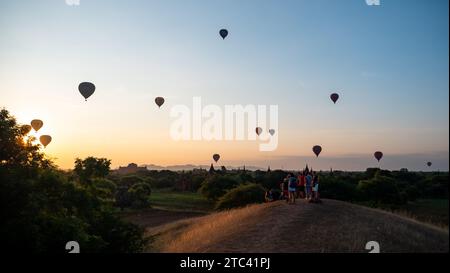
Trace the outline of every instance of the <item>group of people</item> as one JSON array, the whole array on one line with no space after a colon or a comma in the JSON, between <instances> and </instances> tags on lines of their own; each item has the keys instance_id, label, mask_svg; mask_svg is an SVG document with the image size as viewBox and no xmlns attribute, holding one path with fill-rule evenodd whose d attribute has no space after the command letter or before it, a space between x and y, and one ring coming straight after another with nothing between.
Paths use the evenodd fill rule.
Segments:
<instances>
[{"instance_id":1,"label":"group of people","mask_svg":"<svg viewBox=\"0 0 450 273\"><path fill-rule=\"evenodd\" d=\"M312 203L320 203L319 188L319 175L315 172L303 171L296 176L292 173L288 174L286 178L284 178L280 185L281 194L279 199L284 199L289 204L295 204L296 198L305 199ZM272 189L266 192L266 202L270 202L274 200Z\"/></svg>"}]
</instances>

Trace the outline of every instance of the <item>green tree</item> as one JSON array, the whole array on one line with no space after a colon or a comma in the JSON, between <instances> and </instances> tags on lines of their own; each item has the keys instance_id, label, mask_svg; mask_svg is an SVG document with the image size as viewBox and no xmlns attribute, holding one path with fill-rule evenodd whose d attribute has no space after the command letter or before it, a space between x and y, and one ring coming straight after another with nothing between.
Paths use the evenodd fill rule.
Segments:
<instances>
[{"instance_id":1,"label":"green tree","mask_svg":"<svg viewBox=\"0 0 450 273\"><path fill-rule=\"evenodd\" d=\"M35 169L40 168L44 169L53 167L52 162L44 157L44 156L39 150L41 145L34 145L32 142L36 140L33 136L27 137L26 132L16 121L14 117L13 118L5 108L0 111L0 167L4 170L8 170L20 167L21 169L25 169L29 172L21 172L24 176L28 175L29 176L35 174Z\"/></svg>"},{"instance_id":2,"label":"green tree","mask_svg":"<svg viewBox=\"0 0 450 273\"><path fill-rule=\"evenodd\" d=\"M199 189L202 194L207 198L211 200L216 200L225 194L227 190L231 189L238 185L240 182L234 177L227 175L214 174L207 177L202 184L201 188Z\"/></svg>"},{"instance_id":3,"label":"green tree","mask_svg":"<svg viewBox=\"0 0 450 273\"><path fill-rule=\"evenodd\" d=\"M91 184L91 180L95 178L105 178L109 174L111 161L105 158L88 157L82 160L78 158L75 160L75 165L74 172L79 176L81 184Z\"/></svg>"},{"instance_id":4,"label":"green tree","mask_svg":"<svg viewBox=\"0 0 450 273\"><path fill-rule=\"evenodd\" d=\"M117 188L116 184L110 180L105 178L96 178L92 179L92 189L91 189L95 196L96 196L102 199L102 201L106 202L110 202L114 201L114 198Z\"/></svg>"},{"instance_id":5,"label":"green tree","mask_svg":"<svg viewBox=\"0 0 450 273\"><path fill-rule=\"evenodd\" d=\"M121 177L119 183L120 186L124 186L128 188L129 188L136 184L144 183L145 180L139 176L135 175L128 175Z\"/></svg>"},{"instance_id":6,"label":"green tree","mask_svg":"<svg viewBox=\"0 0 450 273\"><path fill-rule=\"evenodd\" d=\"M362 194L365 199L370 201L375 204L401 204L405 202L405 201L398 188L395 180L389 177L384 176L377 174L374 178L367 180L360 181L357 188Z\"/></svg>"},{"instance_id":7,"label":"green tree","mask_svg":"<svg viewBox=\"0 0 450 273\"><path fill-rule=\"evenodd\" d=\"M6 110L1 110L0 115L0 217L2 221L0 228L0 238L3 248L11 252L41 253L46 252L65 252L64 246L66 242L74 240L80 244L83 252L138 252L142 250L145 244L143 237L143 231L136 226L124 222L114 214L110 206L80 183L73 183L68 180L68 174L56 169L53 164L40 150L40 146L32 143L33 138L27 138L23 129ZM105 186L107 182L99 183Z\"/></svg>"},{"instance_id":8,"label":"green tree","mask_svg":"<svg viewBox=\"0 0 450 273\"><path fill-rule=\"evenodd\" d=\"M140 183L132 186L128 191L129 197L131 200L131 207L136 208L145 208L149 206L149 198L151 193L151 189L149 185L145 183Z\"/></svg>"},{"instance_id":9,"label":"green tree","mask_svg":"<svg viewBox=\"0 0 450 273\"><path fill-rule=\"evenodd\" d=\"M125 186L118 186L117 190L115 194L115 205L121 209L121 210L125 210L124 209L131 206L132 202L131 194L128 192L129 188Z\"/></svg>"}]
</instances>

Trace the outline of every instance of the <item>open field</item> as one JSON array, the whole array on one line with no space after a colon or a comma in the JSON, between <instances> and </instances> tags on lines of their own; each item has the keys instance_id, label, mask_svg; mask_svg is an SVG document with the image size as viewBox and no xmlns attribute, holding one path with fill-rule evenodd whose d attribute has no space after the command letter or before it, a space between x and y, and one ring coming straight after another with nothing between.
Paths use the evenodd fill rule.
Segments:
<instances>
[{"instance_id":1,"label":"open field","mask_svg":"<svg viewBox=\"0 0 450 273\"><path fill-rule=\"evenodd\" d=\"M211 211L212 211L213 203L204 198L203 196L197 193L189 192L175 192L167 190L157 190L152 192L151 196L149 197L151 208L138 210L130 210L122 213L122 218L141 227L148 229L180 220L195 217L203 216Z\"/></svg>"},{"instance_id":2,"label":"open field","mask_svg":"<svg viewBox=\"0 0 450 273\"><path fill-rule=\"evenodd\" d=\"M324 200L323 204L309 204L301 201L292 206L279 202L269 204L255 205L240 209L217 213L202 217L179 221L147 230L147 236L152 239L147 251L152 252L291 252L367 252L364 245L369 241L377 241L381 246L381 252L449 252L449 236L448 229L442 229L377 209L373 209L334 200Z\"/></svg>"},{"instance_id":3,"label":"open field","mask_svg":"<svg viewBox=\"0 0 450 273\"><path fill-rule=\"evenodd\" d=\"M178 211L201 212L203 213L211 211L214 205L212 202L208 201L205 197L198 193L194 192L175 192L167 190L154 190L149 198L151 207L158 209L171 210Z\"/></svg>"}]
</instances>

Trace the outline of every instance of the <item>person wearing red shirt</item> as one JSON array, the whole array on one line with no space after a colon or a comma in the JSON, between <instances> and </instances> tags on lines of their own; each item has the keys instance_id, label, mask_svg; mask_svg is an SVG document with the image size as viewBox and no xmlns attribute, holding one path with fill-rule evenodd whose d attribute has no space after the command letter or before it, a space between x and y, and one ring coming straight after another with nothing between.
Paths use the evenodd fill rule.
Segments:
<instances>
[{"instance_id":1,"label":"person wearing red shirt","mask_svg":"<svg viewBox=\"0 0 450 273\"><path fill-rule=\"evenodd\" d=\"M298 175L298 192L299 198L302 198L302 200L305 196L305 173L303 172Z\"/></svg>"}]
</instances>

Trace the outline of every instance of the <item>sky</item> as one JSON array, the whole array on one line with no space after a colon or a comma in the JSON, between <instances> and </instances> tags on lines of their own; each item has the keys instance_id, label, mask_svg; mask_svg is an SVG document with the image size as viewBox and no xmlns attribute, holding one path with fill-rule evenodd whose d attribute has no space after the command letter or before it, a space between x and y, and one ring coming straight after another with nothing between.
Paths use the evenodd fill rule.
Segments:
<instances>
[{"instance_id":1,"label":"sky","mask_svg":"<svg viewBox=\"0 0 450 273\"><path fill-rule=\"evenodd\" d=\"M211 164L214 152L222 155L218 164L240 166L244 164L275 168L301 168L307 163L317 169L364 170L367 166L393 169L430 170L426 165L427 160L433 162L432 170L449 170L449 2L445 0L380 0L381 6L368 6L365 0L272 0L160 0L133 0L125 1L103 0L80 0L79 5L68 5L65 0L0 0L0 106L9 110L20 123L26 124L36 118L44 120L44 126L36 135L49 134L54 139L44 151L63 169L73 168L74 159L90 156L111 158L113 168L131 163L166 165L189 164ZM259 152L257 141L175 141L168 135L174 120L169 111L175 105L192 106L194 97L201 97L203 105L278 105L278 148L270 152ZM94 82L97 90L86 102L78 91L79 82ZM160 110L154 103L155 96L163 96L167 101ZM324 148L317 159L310 148L318 144ZM380 164L372 157L376 150L383 151L384 157ZM334 105L328 97L333 91L340 94L340 100ZM229 29L229 36L224 40L218 35L221 28Z\"/></svg>"}]
</instances>

